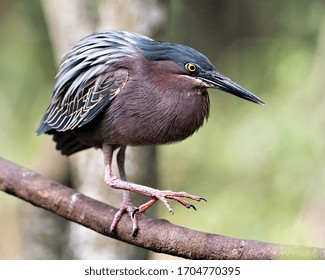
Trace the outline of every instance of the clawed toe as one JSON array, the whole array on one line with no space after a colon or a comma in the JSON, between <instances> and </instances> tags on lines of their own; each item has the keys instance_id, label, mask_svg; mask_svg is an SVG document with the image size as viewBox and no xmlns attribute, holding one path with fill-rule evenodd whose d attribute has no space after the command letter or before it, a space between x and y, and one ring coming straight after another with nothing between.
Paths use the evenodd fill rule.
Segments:
<instances>
[{"instance_id":1,"label":"clawed toe","mask_svg":"<svg viewBox=\"0 0 325 280\"><path fill-rule=\"evenodd\" d=\"M191 204L190 207L196 211L197 210L195 206Z\"/></svg>"},{"instance_id":2,"label":"clawed toe","mask_svg":"<svg viewBox=\"0 0 325 280\"><path fill-rule=\"evenodd\" d=\"M110 227L110 232L115 234L117 225L122 217L122 216L124 213L128 213L132 221L132 236L136 236L138 232L138 220L137 216L138 208L137 208L130 202L126 204L124 203L123 202L120 208L115 215L112 223Z\"/></svg>"}]
</instances>

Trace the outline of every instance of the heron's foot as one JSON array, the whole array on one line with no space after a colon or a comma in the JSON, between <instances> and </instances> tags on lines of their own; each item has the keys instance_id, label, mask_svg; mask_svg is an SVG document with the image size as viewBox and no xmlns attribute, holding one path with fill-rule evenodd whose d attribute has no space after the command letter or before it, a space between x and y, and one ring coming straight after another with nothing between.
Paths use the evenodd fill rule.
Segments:
<instances>
[{"instance_id":1,"label":"heron's foot","mask_svg":"<svg viewBox=\"0 0 325 280\"><path fill-rule=\"evenodd\" d=\"M185 198L197 201L201 201L202 200L206 201L207 200L203 198L198 196L189 194L185 192L175 192L168 190L159 190L151 188L149 188L150 190L150 194L144 194L150 197L152 197L152 199L145 203L141 205L136 209L136 213L143 213L159 200L164 203L165 207L167 208L169 212L173 214L174 212L168 200L173 200L179 203L185 207L187 208L191 208L195 210L196 210L196 207L192 204L189 203L183 199L181 198Z\"/></svg>"},{"instance_id":2,"label":"heron's foot","mask_svg":"<svg viewBox=\"0 0 325 280\"><path fill-rule=\"evenodd\" d=\"M196 201L200 201L202 200L207 201L204 198L194 195L189 194L185 192L176 192L169 190L159 190L149 187L132 183L118 179L117 177L113 176L107 172L105 178L105 182L109 185L114 188L123 190L139 194L144 195L152 199L146 203L142 204L138 209L135 209L135 212L143 213L152 206L155 202L159 200L164 203L165 207L167 208L169 212L173 213L173 209L168 201L168 200L172 200L176 201L181 204L187 208L192 208L196 210L195 206L187 202L182 198L184 198Z\"/></svg>"},{"instance_id":3,"label":"heron's foot","mask_svg":"<svg viewBox=\"0 0 325 280\"><path fill-rule=\"evenodd\" d=\"M131 219L132 223L132 236L136 236L138 232L138 222L137 215L133 214L136 213L138 208L133 204L131 200L130 193L127 191L125 191L123 196L123 200L118 211L117 211L115 215L112 223L110 227L111 234L112 232L113 234L116 230L117 225L122 217L124 213L128 213Z\"/></svg>"}]
</instances>

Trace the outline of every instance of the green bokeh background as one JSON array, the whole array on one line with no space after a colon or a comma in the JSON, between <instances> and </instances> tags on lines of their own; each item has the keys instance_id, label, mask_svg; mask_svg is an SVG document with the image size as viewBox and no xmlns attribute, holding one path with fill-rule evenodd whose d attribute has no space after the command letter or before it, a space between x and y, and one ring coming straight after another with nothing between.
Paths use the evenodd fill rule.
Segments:
<instances>
[{"instance_id":1,"label":"green bokeh background","mask_svg":"<svg viewBox=\"0 0 325 280\"><path fill-rule=\"evenodd\" d=\"M308 203L315 197L325 203L324 179L325 165L324 154L325 150L324 137L325 104L323 91L325 67L320 62L325 55L324 37L320 35L325 33L325 2L321 0L291 0L259 1L255 0L235 1L217 1L224 10L217 11L210 8L211 1L203 1L200 10L193 10L190 1L169 1L169 21L165 32L159 35L161 39L187 44L205 53L214 63L219 71L253 92L267 102L265 107L256 105L215 90L210 90L211 104L211 114L208 122L199 132L189 139L177 144L159 147L158 153L160 188L187 191L207 198L208 203L196 203L198 211L192 212L174 204L175 215L171 215L161 207L159 216L169 219L173 223L200 230L242 238L281 243L300 244L313 244L314 236L310 226L297 227ZM34 133L49 101L53 86L56 66L44 17L39 0L19 1L0 0L0 156L27 167L32 167L48 138L38 137ZM25 203L0 192L0 236L3 241L9 237L19 244L19 210ZM20 245L15 246L12 254L2 253L0 244L0 258L15 258ZM211 21L211 17L203 18L211 13L216 13L215 21Z\"/></svg>"}]
</instances>

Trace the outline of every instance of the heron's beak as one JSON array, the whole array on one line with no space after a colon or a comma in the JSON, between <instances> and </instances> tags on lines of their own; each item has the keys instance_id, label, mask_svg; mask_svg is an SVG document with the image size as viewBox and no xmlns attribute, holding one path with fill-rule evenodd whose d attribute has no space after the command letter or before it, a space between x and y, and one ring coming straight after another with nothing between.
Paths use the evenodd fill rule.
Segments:
<instances>
[{"instance_id":1,"label":"heron's beak","mask_svg":"<svg viewBox=\"0 0 325 280\"><path fill-rule=\"evenodd\" d=\"M245 99L258 104L265 105L265 102L255 95L226 77L215 71L209 73L205 73L204 77L200 77L201 80L209 84L211 88L213 88L218 89L222 91L227 92L240 98Z\"/></svg>"}]
</instances>

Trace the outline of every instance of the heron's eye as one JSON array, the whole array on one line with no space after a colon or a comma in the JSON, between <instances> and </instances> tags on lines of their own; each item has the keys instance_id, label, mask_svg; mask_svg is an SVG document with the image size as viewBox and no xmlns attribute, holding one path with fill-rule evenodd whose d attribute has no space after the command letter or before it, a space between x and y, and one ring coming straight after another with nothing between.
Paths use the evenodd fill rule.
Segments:
<instances>
[{"instance_id":1,"label":"heron's eye","mask_svg":"<svg viewBox=\"0 0 325 280\"><path fill-rule=\"evenodd\" d=\"M186 70L188 70L188 72L192 73L196 72L197 68L197 66L195 64L191 63L187 63L185 66Z\"/></svg>"}]
</instances>

